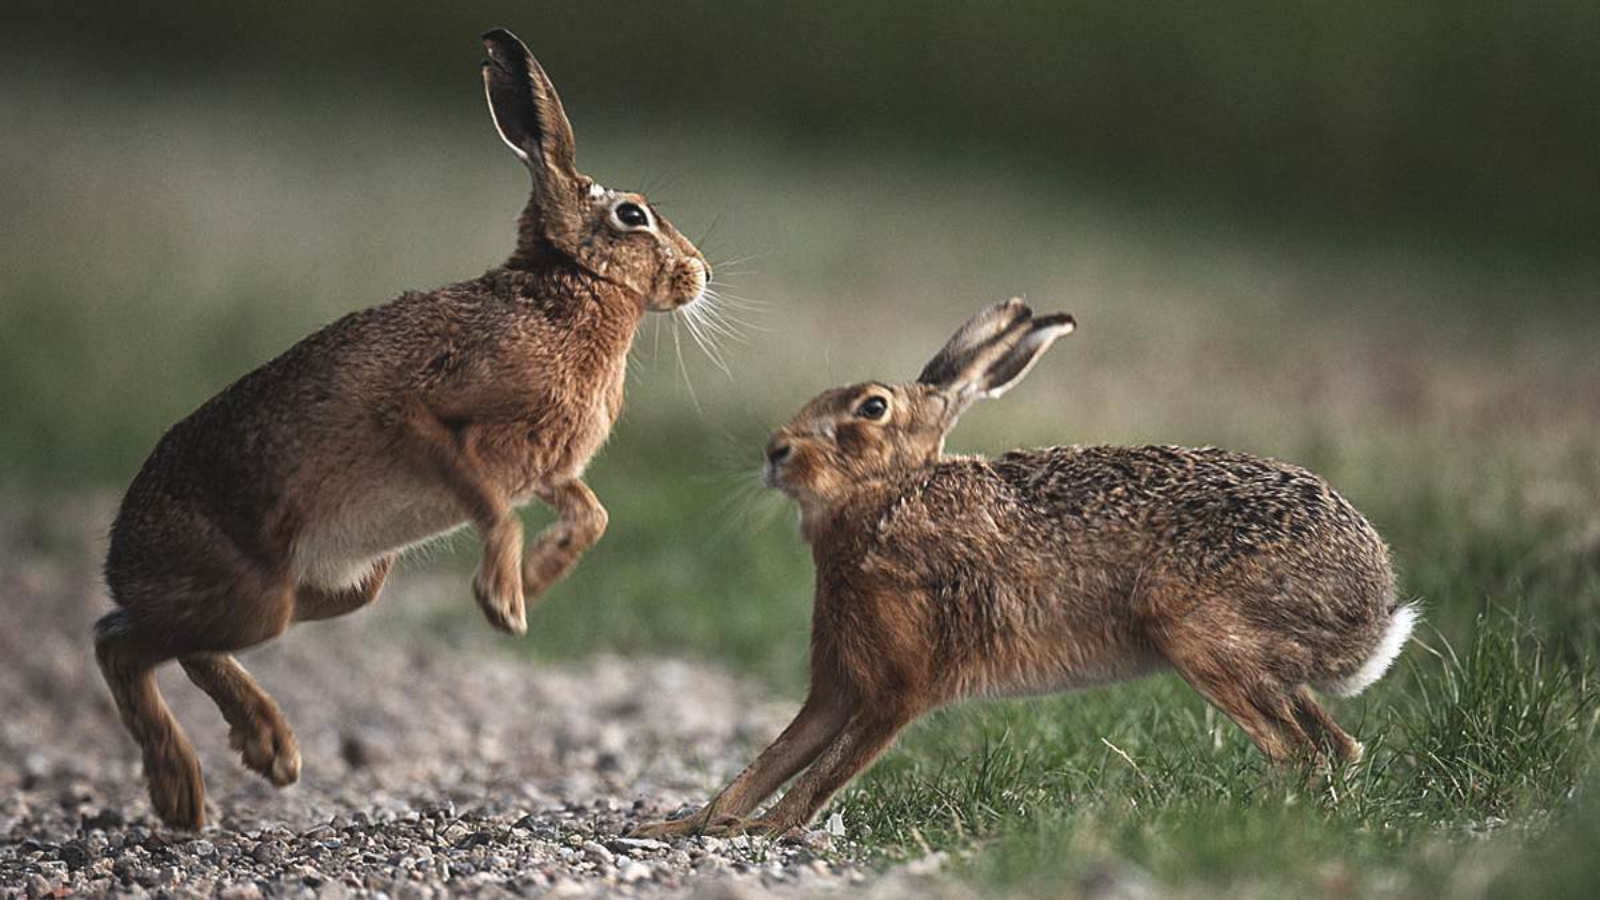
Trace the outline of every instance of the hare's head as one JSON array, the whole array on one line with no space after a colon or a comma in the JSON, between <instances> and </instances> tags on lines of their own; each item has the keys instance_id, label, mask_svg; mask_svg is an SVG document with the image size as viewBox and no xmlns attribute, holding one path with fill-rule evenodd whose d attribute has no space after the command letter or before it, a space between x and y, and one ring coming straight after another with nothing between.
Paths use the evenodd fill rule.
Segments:
<instances>
[{"instance_id":1,"label":"hare's head","mask_svg":"<svg viewBox=\"0 0 1600 900\"><path fill-rule=\"evenodd\" d=\"M523 43L508 31L495 29L482 36L489 58L481 68L492 117L502 139L531 171L533 184L530 200L520 221L519 246L511 265L534 265L552 251L570 259L602 279L626 288L649 310L670 311L698 299L709 281L711 269L697 248L654 210L642 194L609 190L576 169L574 135L554 86Z\"/></svg>"},{"instance_id":2,"label":"hare's head","mask_svg":"<svg viewBox=\"0 0 1600 900\"><path fill-rule=\"evenodd\" d=\"M774 432L766 448L765 480L801 502L802 509L831 506L858 486L905 469L919 467L940 458L945 437L965 409L976 399L998 397L1015 385L1057 338L1074 331L1075 321L1065 313L1035 318L1030 308L1017 298L985 309L959 329L925 367L915 382L895 383L871 382L830 389L809 402L791 422Z\"/></svg>"}]
</instances>

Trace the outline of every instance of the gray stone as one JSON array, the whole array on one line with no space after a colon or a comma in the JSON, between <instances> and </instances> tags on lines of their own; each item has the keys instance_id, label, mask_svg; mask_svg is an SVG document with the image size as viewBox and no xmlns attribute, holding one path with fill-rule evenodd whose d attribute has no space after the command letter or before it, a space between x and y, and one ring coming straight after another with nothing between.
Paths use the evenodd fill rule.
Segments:
<instances>
[{"instance_id":1,"label":"gray stone","mask_svg":"<svg viewBox=\"0 0 1600 900\"><path fill-rule=\"evenodd\" d=\"M590 840L582 843L581 848L588 857L600 864L615 865L615 856L609 849L595 841Z\"/></svg>"}]
</instances>

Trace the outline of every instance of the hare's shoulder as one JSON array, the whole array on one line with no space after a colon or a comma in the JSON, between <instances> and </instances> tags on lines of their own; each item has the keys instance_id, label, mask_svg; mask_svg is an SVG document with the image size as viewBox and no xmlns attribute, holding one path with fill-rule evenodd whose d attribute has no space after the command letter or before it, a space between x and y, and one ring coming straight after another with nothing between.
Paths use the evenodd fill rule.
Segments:
<instances>
[{"instance_id":1,"label":"hare's shoulder","mask_svg":"<svg viewBox=\"0 0 1600 900\"><path fill-rule=\"evenodd\" d=\"M861 511L869 517L874 535L881 542L929 537L947 541L953 530L996 525L995 513L1008 502L1008 487L992 468L988 460L981 457L946 457L933 463L901 474L872 497L868 508Z\"/></svg>"}]
</instances>

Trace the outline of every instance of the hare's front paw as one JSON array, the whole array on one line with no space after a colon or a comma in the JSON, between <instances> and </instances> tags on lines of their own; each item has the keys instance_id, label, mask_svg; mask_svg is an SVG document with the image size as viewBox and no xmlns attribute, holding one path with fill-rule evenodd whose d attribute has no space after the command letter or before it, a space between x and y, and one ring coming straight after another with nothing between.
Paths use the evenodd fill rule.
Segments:
<instances>
[{"instance_id":1,"label":"hare's front paw","mask_svg":"<svg viewBox=\"0 0 1600 900\"><path fill-rule=\"evenodd\" d=\"M703 822L701 815L696 814L677 819L643 824L626 833L628 838L666 840L693 835L699 832Z\"/></svg>"},{"instance_id":2,"label":"hare's front paw","mask_svg":"<svg viewBox=\"0 0 1600 900\"><path fill-rule=\"evenodd\" d=\"M568 530L558 524L541 535L525 552L522 577L525 601L529 603L535 602L548 588L567 574L574 566L576 558Z\"/></svg>"},{"instance_id":3,"label":"hare's front paw","mask_svg":"<svg viewBox=\"0 0 1600 900\"><path fill-rule=\"evenodd\" d=\"M491 625L497 629L516 635L523 635L527 630L520 569L516 564L494 564L489 555L482 562L474 579L473 586L475 597Z\"/></svg>"}]
</instances>

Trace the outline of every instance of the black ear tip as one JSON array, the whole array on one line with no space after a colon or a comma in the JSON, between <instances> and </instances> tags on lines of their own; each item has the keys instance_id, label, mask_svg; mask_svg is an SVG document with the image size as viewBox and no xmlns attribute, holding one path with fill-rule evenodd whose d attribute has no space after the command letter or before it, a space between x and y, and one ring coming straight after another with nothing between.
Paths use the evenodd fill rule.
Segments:
<instances>
[{"instance_id":1,"label":"black ear tip","mask_svg":"<svg viewBox=\"0 0 1600 900\"><path fill-rule=\"evenodd\" d=\"M527 56L528 52L524 44L509 30L502 28L493 28L483 34L481 39L492 60L497 64L505 65L509 60Z\"/></svg>"}]
</instances>

